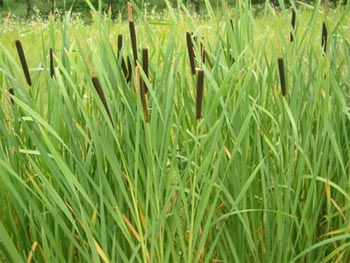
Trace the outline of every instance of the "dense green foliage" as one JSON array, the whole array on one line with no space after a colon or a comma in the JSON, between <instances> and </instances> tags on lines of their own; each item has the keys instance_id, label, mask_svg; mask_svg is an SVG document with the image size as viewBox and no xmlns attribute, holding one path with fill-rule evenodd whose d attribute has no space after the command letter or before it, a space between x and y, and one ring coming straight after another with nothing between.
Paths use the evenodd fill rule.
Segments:
<instances>
[{"instance_id":1,"label":"dense green foliage","mask_svg":"<svg viewBox=\"0 0 350 263\"><path fill-rule=\"evenodd\" d=\"M89 6L87 5L85 0L68 0L64 1L52 0L4 0L4 6L0 8L0 14L10 12L17 15L23 16L27 15L28 11L32 13L35 12L39 12L44 15L54 10L62 11L71 9L75 12L79 12L84 14L89 12ZM126 7L126 1L122 0L92 0L91 2L97 9L100 4L102 9L106 12L111 8L113 13L123 12ZM144 7L162 9L166 7L166 1L162 0L136 0L133 2L141 8L146 8ZM175 0L169 0L168 3L174 6L179 6L184 5L189 8L193 6L193 10L195 9L195 5L197 2L197 0L183 0L179 1ZM204 1L200 0L198 2L203 9L204 5ZM218 1L211 1L212 4L214 4ZM30 5L28 10L28 4Z\"/></svg>"},{"instance_id":2,"label":"dense green foliage","mask_svg":"<svg viewBox=\"0 0 350 263\"><path fill-rule=\"evenodd\" d=\"M46 15L53 11L63 12L71 9L75 12L85 14L89 13L89 6L87 5L85 0L31 0L4 0L4 6L0 8L0 14L6 14L9 12L22 17L27 16L31 17L36 12L42 15ZM134 3L141 9L146 9L144 8L161 10L167 7L167 4L179 9L184 6L193 13L196 12L201 14L201 10L205 12L206 10L206 0L134 0ZM124 12L126 7L126 1L122 0L91 0L91 2L97 9L100 4L102 10L105 12L111 11L115 16L120 12ZM281 4L286 6L290 6L290 1L280 0L251 0L250 2L255 5L261 5L270 4L278 7ZM216 6L221 10L223 1L219 0L210 0L209 2L212 6ZM236 0L225 1L232 6L236 5L240 2ZM330 0L331 3L341 4L347 2L342 0L340 1ZM314 0L304 0L300 2L311 4L314 3Z\"/></svg>"},{"instance_id":3,"label":"dense green foliage","mask_svg":"<svg viewBox=\"0 0 350 263\"><path fill-rule=\"evenodd\" d=\"M133 72L130 84L123 73L122 60L132 56L127 23L94 13L93 23L88 25L67 16L62 20L19 22L6 18L0 26L0 177L0 262L134 262L350 262L349 218L350 214L350 61L349 6L325 13L319 5L297 11L297 29L294 33L294 42L290 43L290 10L284 9L278 13L267 7L261 17L255 17L251 8L244 3L235 9L224 8L221 16L203 20L172 10L164 17L138 14L136 23L139 58L143 48L149 49L149 77L131 60ZM197 76L191 74L185 35L187 31L193 33L197 69L202 69L205 75L202 119L195 120ZM32 85L27 85L14 43L16 39L21 40L29 67ZM285 98L281 94L277 63L278 58L284 58L287 89ZM149 90L146 96L149 122L145 121L144 103L139 78L144 80ZM104 105L91 80L95 75L100 81L106 101ZM326 53L321 45L322 21L326 25L328 32ZM124 35L124 46L117 56L117 34ZM54 77L50 76L50 47L54 54ZM200 52L201 42L209 56L203 64Z\"/></svg>"}]
</instances>

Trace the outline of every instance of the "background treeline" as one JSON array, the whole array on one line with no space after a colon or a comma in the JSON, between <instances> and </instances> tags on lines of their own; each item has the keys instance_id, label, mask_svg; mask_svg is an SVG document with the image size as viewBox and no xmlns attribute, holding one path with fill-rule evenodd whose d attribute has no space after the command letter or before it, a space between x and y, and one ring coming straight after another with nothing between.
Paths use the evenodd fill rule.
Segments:
<instances>
[{"instance_id":1,"label":"background treeline","mask_svg":"<svg viewBox=\"0 0 350 263\"><path fill-rule=\"evenodd\" d=\"M39 13L43 15L48 14L51 12L69 10L71 7L73 11L85 14L89 12L89 8L85 1L86 0L0 0L0 14L4 14L11 13L18 16L25 16L30 17L35 13ZM111 10L113 15L115 15L126 7L127 0L90 0L97 8L100 3L103 11ZM200 13L205 7L205 0L167 0L174 6L181 6L182 4L194 12ZM166 4L164 0L133 0L140 7L148 6L151 8L156 8L161 9L166 7ZM261 5L269 2L275 6L279 6L279 0L251 0L251 4ZM221 2L220 0L209 0L210 3L215 6ZM238 1L236 0L228 0L227 3L233 5ZM303 0L303 2L312 3L316 0ZM348 1L346 0L330 0L334 3L341 1ZM287 6L289 4L289 0L283 0Z\"/></svg>"}]
</instances>

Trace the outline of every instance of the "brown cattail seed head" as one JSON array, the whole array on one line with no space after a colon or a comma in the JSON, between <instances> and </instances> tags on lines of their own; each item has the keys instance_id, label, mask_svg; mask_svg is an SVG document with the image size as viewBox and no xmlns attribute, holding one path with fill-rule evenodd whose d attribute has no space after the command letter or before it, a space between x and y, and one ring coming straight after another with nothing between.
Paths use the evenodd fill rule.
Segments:
<instances>
[{"instance_id":1,"label":"brown cattail seed head","mask_svg":"<svg viewBox=\"0 0 350 263\"><path fill-rule=\"evenodd\" d=\"M143 49L142 52L142 65L143 63L142 67L144 72L148 79L149 73L149 64L148 49ZM142 83L142 84L144 88L146 94L148 92L148 88L144 80Z\"/></svg>"},{"instance_id":2,"label":"brown cattail seed head","mask_svg":"<svg viewBox=\"0 0 350 263\"><path fill-rule=\"evenodd\" d=\"M54 64L53 50L54 49L50 48L50 74L51 78L54 78L55 75Z\"/></svg>"},{"instance_id":3,"label":"brown cattail seed head","mask_svg":"<svg viewBox=\"0 0 350 263\"><path fill-rule=\"evenodd\" d=\"M191 73L194 75L196 73L195 66L195 59L194 48L191 36L191 33L187 32L186 35L186 39L188 52L190 63L191 69Z\"/></svg>"},{"instance_id":4,"label":"brown cattail seed head","mask_svg":"<svg viewBox=\"0 0 350 263\"><path fill-rule=\"evenodd\" d=\"M15 43L19 58L20 58L20 60L24 74L28 85L31 86L32 84L32 83L28 67L27 63L23 49L21 42L18 40L16 40Z\"/></svg>"},{"instance_id":5,"label":"brown cattail seed head","mask_svg":"<svg viewBox=\"0 0 350 263\"><path fill-rule=\"evenodd\" d=\"M134 58L135 66L138 59L137 50L137 44L136 31L134 21L129 21L130 38L131 39L132 49Z\"/></svg>"},{"instance_id":6,"label":"brown cattail seed head","mask_svg":"<svg viewBox=\"0 0 350 263\"><path fill-rule=\"evenodd\" d=\"M123 45L123 37L120 33L118 36L118 42L117 40L118 46L118 53L120 53Z\"/></svg>"},{"instance_id":7,"label":"brown cattail seed head","mask_svg":"<svg viewBox=\"0 0 350 263\"><path fill-rule=\"evenodd\" d=\"M92 77L92 81L95 89L98 94L105 109L113 125L112 117L107 103L107 102L101 85L97 77Z\"/></svg>"},{"instance_id":8,"label":"brown cattail seed head","mask_svg":"<svg viewBox=\"0 0 350 263\"><path fill-rule=\"evenodd\" d=\"M204 72L201 68L199 71L198 69L197 82L197 89L196 106L196 120L201 119L202 115L202 103L203 99L204 81Z\"/></svg>"},{"instance_id":9,"label":"brown cattail seed head","mask_svg":"<svg viewBox=\"0 0 350 263\"><path fill-rule=\"evenodd\" d=\"M281 90L282 96L285 96L286 94L286 83L285 74L284 63L283 58L278 58L278 65L280 81Z\"/></svg>"}]
</instances>

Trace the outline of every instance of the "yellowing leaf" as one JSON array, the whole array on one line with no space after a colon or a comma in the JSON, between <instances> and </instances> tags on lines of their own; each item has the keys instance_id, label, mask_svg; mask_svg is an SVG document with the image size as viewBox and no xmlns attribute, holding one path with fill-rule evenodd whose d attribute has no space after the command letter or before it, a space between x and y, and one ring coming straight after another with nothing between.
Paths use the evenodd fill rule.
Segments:
<instances>
[{"instance_id":1,"label":"yellowing leaf","mask_svg":"<svg viewBox=\"0 0 350 263\"><path fill-rule=\"evenodd\" d=\"M130 231L138 241L141 241L141 237L140 236L137 232L133 225L132 225L128 219L125 214L122 214L122 217L125 223Z\"/></svg>"},{"instance_id":2,"label":"yellowing leaf","mask_svg":"<svg viewBox=\"0 0 350 263\"><path fill-rule=\"evenodd\" d=\"M110 262L108 258L101 247L100 246L97 242L98 241L94 240L96 250L99 255L103 261L103 262L108 263Z\"/></svg>"}]
</instances>

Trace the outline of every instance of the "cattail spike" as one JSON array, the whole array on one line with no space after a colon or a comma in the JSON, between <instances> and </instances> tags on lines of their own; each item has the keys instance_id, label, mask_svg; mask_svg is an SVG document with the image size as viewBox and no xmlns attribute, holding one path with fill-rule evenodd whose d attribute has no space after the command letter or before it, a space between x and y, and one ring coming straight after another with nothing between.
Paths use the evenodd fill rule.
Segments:
<instances>
[{"instance_id":1,"label":"cattail spike","mask_svg":"<svg viewBox=\"0 0 350 263\"><path fill-rule=\"evenodd\" d=\"M51 78L54 78L55 74L54 65L53 50L54 49L50 48L50 74Z\"/></svg>"},{"instance_id":2,"label":"cattail spike","mask_svg":"<svg viewBox=\"0 0 350 263\"><path fill-rule=\"evenodd\" d=\"M197 90L196 107L196 118L197 120L201 119L202 115L202 102L203 98L204 80L204 72L201 68L199 71L198 69L197 82Z\"/></svg>"},{"instance_id":3,"label":"cattail spike","mask_svg":"<svg viewBox=\"0 0 350 263\"><path fill-rule=\"evenodd\" d=\"M120 54L123 44L123 37L120 33L118 36L118 42L117 40L118 46L118 54Z\"/></svg>"},{"instance_id":4,"label":"cattail spike","mask_svg":"<svg viewBox=\"0 0 350 263\"><path fill-rule=\"evenodd\" d=\"M118 47L118 60L121 59L121 66L125 79L128 79L128 70L124 59L121 52L123 45L123 38L121 34L119 34L118 37L118 42L117 40L118 44L117 43Z\"/></svg>"},{"instance_id":5,"label":"cattail spike","mask_svg":"<svg viewBox=\"0 0 350 263\"><path fill-rule=\"evenodd\" d=\"M142 60L143 66L142 64L143 70L148 79L149 73L149 64L148 49L143 49L142 54ZM145 82L146 81L142 81L143 89L144 87L144 92L146 93L148 92L148 88Z\"/></svg>"},{"instance_id":6,"label":"cattail spike","mask_svg":"<svg viewBox=\"0 0 350 263\"><path fill-rule=\"evenodd\" d=\"M134 58L135 66L136 66L138 58L137 53L137 45L136 32L133 15L132 10L132 6L130 2L128 2L128 8L129 26L130 36L132 47L133 54Z\"/></svg>"},{"instance_id":7,"label":"cattail spike","mask_svg":"<svg viewBox=\"0 0 350 263\"><path fill-rule=\"evenodd\" d=\"M98 94L105 109L113 125L113 122L111 114L106 100L102 87L97 77L92 77L92 81L95 89Z\"/></svg>"},{"instance_id":8,"label":"cattail spike","mask_svg":"<svg viewBox=\"0 0 350 263\"><path fill-rule=\"evenodd\" d=\"M195 66L195 61L194 48L192 40L191 35L188 31L186 34L186 38L188 53L190 61L191 71L192 74L194 75L196 73Z\"/></svg>"},{"instance_id":9,"label":"cattail spike","mask_svg":"<svg viewBox=\"0 0 350 263\"><path fill-rule=\"evenodd\" d=\"M322 24L322 31L321 44L323 48L325 54L327 50L328 31L325 23L324 21Z\"/></svg>"},{"instance_id":10,"label":"cattail spike","mask_svg":"<svg viewBox=\"0 0 350 263\"><path fill-rule=\"evenodd\" d=\"M285 96L286 94L286 85L285 74L284 63L283 58L278 58L278 65L280 81L281 90L282 96Z\"/></svg>"},{"instance_id":11,"label":"cattail spike","mask_svg":"<svg viewBox=\"0 0 350 263\"><path fill-rule=\"evenodd\" d=\"M129 25L130 35L131 40L132 48L134 59L135 65L138 59L137 50L137 46L136 31L134 21L129 21Z\"/></svg>"},{"instance_id":12,"label":"cattail spike","mask_svg":"<svg viewBox=\"0 0 350 263\"><path fill-rule=\"evenodd\" d=\"M293 42L294 41L294 37L296 26L296 13L293 7L292 12L292 17L291 21L292 31L290 34L290 42Z\"/></svg>"},{"instance_id":13,"label":"cattail spike","mask_svg":"<svg viewBox=\"0 0 350 263\"><path fill-rule=\"evenodd\" d=\"M20 58L20 60L24 74L28 85L31 86L32 84L32 83L28 67L27 63L23 49L21 42L18 40L16 40L15 43L19 58Z\"/></svg>"}]
</instances>

